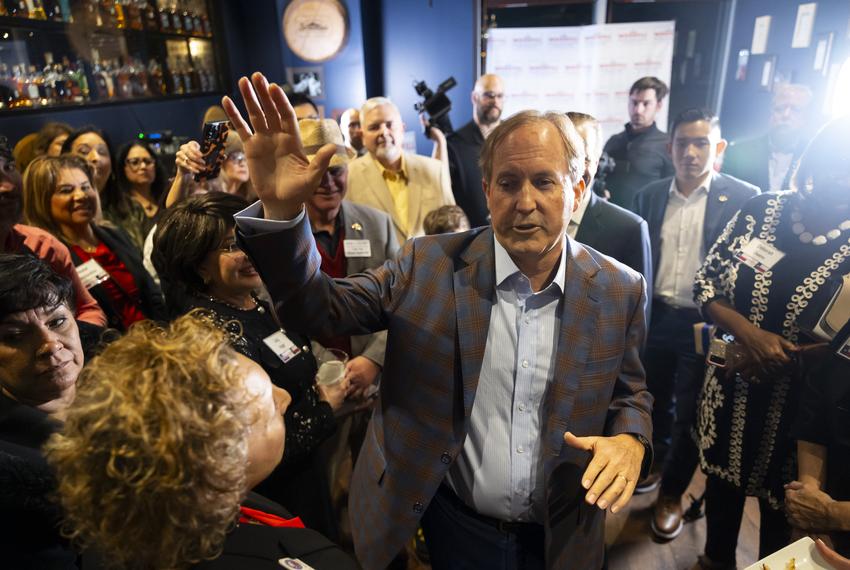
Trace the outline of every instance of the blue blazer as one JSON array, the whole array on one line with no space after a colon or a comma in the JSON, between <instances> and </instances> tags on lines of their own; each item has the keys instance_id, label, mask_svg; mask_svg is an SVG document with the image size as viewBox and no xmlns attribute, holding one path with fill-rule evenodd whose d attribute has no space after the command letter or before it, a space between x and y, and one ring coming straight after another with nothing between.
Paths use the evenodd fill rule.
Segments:
<instances>
[{"instance_id":1,"label":"blue blazer","mask_svg":"<svg viewBox=\"0 0 850 570\"><path fill-rule=\"evenodd\" d=\"M728 175L714 172L705 213L703 231L703 240L704 252L708 252L730 220L746 201L761 192L758 187ZM634 211L648 222L652 257L652 275L657 274L661 245L661 231L669 199L669 191L673 178L669 177L645 186L635 197Z\"/></svg>"}]
</instances>

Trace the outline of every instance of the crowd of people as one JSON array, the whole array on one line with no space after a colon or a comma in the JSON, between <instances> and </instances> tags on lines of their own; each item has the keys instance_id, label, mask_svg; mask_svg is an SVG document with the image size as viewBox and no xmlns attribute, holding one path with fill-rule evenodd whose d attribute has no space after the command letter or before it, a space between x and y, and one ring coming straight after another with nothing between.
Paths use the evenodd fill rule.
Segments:
<instances>
[{"instance_id":1,"label":"crowd of people","mask_svg":"<svg viewBox=\"0 0 850 570\"><path fill-rule=\"evenodd\" d=\"M833 567L850 569L850 469L847 462L850 356L850 118L834 120L814 130L813 94L802 85L778 85L765 135L728 145L717 116L708 109L689 108L673 116L668 133L656 126L669 89L655 77L640 78L629 88L629 123L606 141L596 118L579 110L525 111L504 118L505 81L493 74L480 76L471 95L472 121L450 134L430 126L431 157L404 151L402 114L389 98L374 97L330 120L303 94L290 95L258 73L238 83L245 115L228 96L203 121L228 121L220 173L211 179L199 141L184 143L168 173L158 152L140 140L116 149L103 129L50 123L13 150L0 138L0 499L4 560L16 568L310 568L403 568L408 551L436 569L604 568L604 513L623 510L634 493L657 491L650 527L657 540L676 540L686 523L684 495L698 469L705 474L706 543L694 570L733 569L745 498L758 497L760 558L810 534ZM321 373L325 361L341 362L345 372L327 383Z\"/></svg>"}]
</instances>

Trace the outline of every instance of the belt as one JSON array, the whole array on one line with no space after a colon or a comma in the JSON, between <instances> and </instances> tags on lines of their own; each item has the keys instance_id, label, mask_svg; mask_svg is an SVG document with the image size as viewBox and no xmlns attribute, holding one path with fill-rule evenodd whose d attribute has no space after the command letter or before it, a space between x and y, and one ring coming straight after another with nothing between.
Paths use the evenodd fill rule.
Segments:
<instances>
[{"instance_id":1,"label":"belt","mask_svg":"<svg viewBox=\"0 0 850 570\"><path fill-rule=\"evenodd\" d=\"M465 515L484 523L496 529L500 532L507 534L542 533L544 530L542 525L538 523L515 521L505 521L481 514L469 506L463 501L445 484L441 484L437 493L450 502L454 507Z\"/></svg>"}]
</instances>

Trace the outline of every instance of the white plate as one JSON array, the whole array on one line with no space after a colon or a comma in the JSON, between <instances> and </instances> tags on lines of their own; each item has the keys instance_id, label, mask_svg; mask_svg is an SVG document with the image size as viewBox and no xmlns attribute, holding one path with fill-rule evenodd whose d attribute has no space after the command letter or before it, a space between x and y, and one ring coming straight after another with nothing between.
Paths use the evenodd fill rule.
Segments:
<instances>
[{"instance_id":1,"label":"white plate","mask_svg":"<svg viewBox=\"0 0 850 570\"><path fill-rule=\"evenodd\" d=\"M778 551L748 567L744 570L762 570L764 564L771 570L785 570L789 561L793 558L795 561L795 568L798 570L831 570L831 567L827 565L817 550L815 543L810 537L805 537Z\"/></svg>"}]
</instances>

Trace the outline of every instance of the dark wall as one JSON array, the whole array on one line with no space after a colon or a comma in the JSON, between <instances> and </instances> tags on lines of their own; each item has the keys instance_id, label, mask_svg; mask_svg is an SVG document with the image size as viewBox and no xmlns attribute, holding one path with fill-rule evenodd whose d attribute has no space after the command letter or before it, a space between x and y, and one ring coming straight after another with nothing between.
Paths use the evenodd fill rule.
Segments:
<instances>
[{"instance_id":1,"label":"dark wall","mask_svg":"<svg viewBox=\"0 0 850 570\"><path fill-rule=\"evenodd\" d=\"M763 133L769 120L771 94L759 86L762 69L766 56L777 55L777 72L791 82L807 84L815 93L814 110L818 121L824 119L821 113L826 95L826 78L819 72L812 71L818 35L834 31L834 42L830 62L835 63L844 61L850 54L850 42L848 38L848 23L850 19L850 2L842 0L822 0L818 1L811 46L807 48L790 48L799 1L751 0L738 0L734 23L730 56L721 116L725 136L731 140L753 136ZM755 18L764 15L772 15L766 55L750 55L746 81L735 81L737 53L741 49L750 49Z\"/></svg>"}]
</instances>

